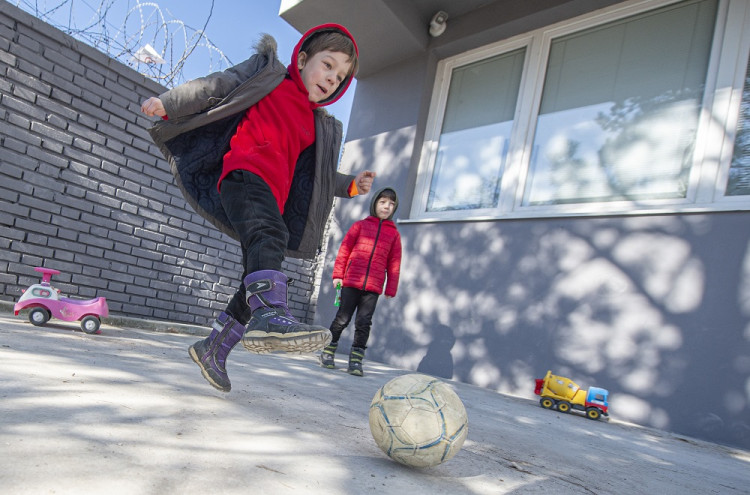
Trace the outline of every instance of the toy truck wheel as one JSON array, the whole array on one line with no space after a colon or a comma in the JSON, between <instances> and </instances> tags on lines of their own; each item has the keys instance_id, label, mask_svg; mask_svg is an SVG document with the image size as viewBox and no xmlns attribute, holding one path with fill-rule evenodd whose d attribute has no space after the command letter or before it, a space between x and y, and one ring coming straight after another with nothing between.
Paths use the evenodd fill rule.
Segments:
<instances>
[{"instance_id":1,"label":"toy truck wheel","mask_svg":"<svg viewBox=\"0 0 750 495\"><path fill-rule=\"evenodd\" d=\"M98 317L91 315L89 315L84 317L81 321L81 327L84 332L88 334L94 334L99 330L100 326L100 321Z\"/></svg>"},{"instance_id":2,"label":"toy truck wheel","mask_svg":"<svg viewBox=\"0 0 750 495\"><path fill-rule=\"evenodd\" d=\"M36 307L31 309L28 316L29 320L33 325L38 326L44 326L49 320L52 314L45 308L40 307Z\"/></svg>"},{"instance_id":3,"label":"toy truck wheel","mask_svg":"<svg viewBox=\"0 0 750 495\"><path fill-rule=\"evenodd\" d=\"M588 407L585 412L587 418L593 420L597 420L600 418L601 414L600 410L595 407Z\"/></svg>"},{"instance_id":4,"label":"toy truck wheel","mask_svg":"<svg viewBox=\"0 0 750 495\"><path fill-rule=\"evenodd\" d=\"M569 403L564 401L562 401L557 404L557 410L563 413L567 413L570 411L571 407Z\"/></svg>"},{"instance_id":5,"label":"toy truck wheel","mask_svg":"<svg viewBox=\"0 0 750 495\"><path fill-rule=\"evenodd\" d=\"M540 406L546 409L550 409L553 408L555 403L553 402L555 401L550 398L546 397L540 400Z\"/></svg>"}]
</instances>

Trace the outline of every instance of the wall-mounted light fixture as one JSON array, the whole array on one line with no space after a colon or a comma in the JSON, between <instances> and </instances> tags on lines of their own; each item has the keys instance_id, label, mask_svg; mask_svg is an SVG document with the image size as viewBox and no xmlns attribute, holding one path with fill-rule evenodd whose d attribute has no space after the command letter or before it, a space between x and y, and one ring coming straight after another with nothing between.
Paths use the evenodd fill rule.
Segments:
<instances>
[{"instance_id":1,"label":"wall-mounted light fixture","mask_svg":"<svg viewBox=\"0 0 750 495\"><path fill-rule=\"evenodd\" d=\"M438 11L432 18L429 25L429 34L433 37L437 37L443 34L446 28L448 16L446 12L442 11Z\"/></svg>"}]
</instances>

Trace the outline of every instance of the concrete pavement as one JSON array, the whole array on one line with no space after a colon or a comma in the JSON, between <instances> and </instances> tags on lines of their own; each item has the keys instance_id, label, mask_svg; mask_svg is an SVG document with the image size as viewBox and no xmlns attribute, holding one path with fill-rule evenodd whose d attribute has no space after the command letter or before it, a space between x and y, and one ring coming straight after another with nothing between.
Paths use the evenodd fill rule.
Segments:
<instances>
[{"instance_id":1,"label":"concrete pavement","mask_svg":"<svg viewBox=\"0 0 750 495\"><path fill-rule=\"evenodd\" d=\"M616 410L608 423L541 409L535 401L507 396L465 384L448 382L463 400L469 416L469 436L461 451L451 460L434 468L412 469L393 462L378 449L369 433L368 404L381 385L406 371L366 360L364 378L351 377L342 370L322 370L315 356L252 355L239 346L231 353L228 368L234 389L226 395L209 387L186 352L196 335L103 325L101 335L85 335L76 324L53 321L44 327L34 327L21 317L1 314L0 325L0 492L7 495L52 493L59 494L353 494L378 493L461 494L750 494L750 452L617 422Z\"/></svg>"}]
</instances>

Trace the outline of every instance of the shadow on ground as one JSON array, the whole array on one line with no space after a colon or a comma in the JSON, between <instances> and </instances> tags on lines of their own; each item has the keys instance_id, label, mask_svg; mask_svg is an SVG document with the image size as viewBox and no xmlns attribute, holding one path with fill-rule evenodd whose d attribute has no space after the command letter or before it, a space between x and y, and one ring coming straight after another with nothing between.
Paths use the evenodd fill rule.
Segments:
<instances>
[{"instance_id":1,"label":"shadow on ground","mask_svg":"<svg viewBox=\"0 0 750 495\"><path fill-rule=\"evenodd\" d=\"M750 453L617 422L593 421L542 409L534 402L448 381L466 405L470 420L469 437L454 459L433 468L411 469L391 461L377 448L369 432L368 415L369 403L379 387L392 378L409 372L366 361L364 378L352 377L342 370L323 370L314 356L252 355L239 346L230 356L228 369L234 388L226 395L208 386L186 353L195 336L103 325L101 335L86 335L73 323L34 327L20 318L0 317L0 441L7 462L0 464L4 493L198 493L372 493L479 494L504 493L744 493L750 480ZM337 362L343 367L346 356L338 355Z\"/></svg>"}]
</instances>

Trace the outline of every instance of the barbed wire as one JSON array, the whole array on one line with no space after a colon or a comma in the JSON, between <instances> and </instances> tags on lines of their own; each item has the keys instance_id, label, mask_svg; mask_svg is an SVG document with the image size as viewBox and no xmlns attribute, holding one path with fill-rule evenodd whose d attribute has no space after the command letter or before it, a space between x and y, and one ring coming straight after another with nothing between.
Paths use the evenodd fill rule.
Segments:
<instances>
[{"instance_id":1,"label":"barbed wire","mask_svg":"<svg viewBox=\"0 0 750 495\"><path fill-rule=\"evenodd\" d=\"M214 1L210 1L210 8L202 29L194 29L172 15L167 9L162 9L157 2L136 0L99 0L98 5L92 5L86 0L15 0L17 6L58 29L133 68L145 76L155 80L168 87L173 87L186 81L185 72L204 74L222 70L233 64L205 35L205 29L213 13Z\"/></svg>"}]
</instances>

